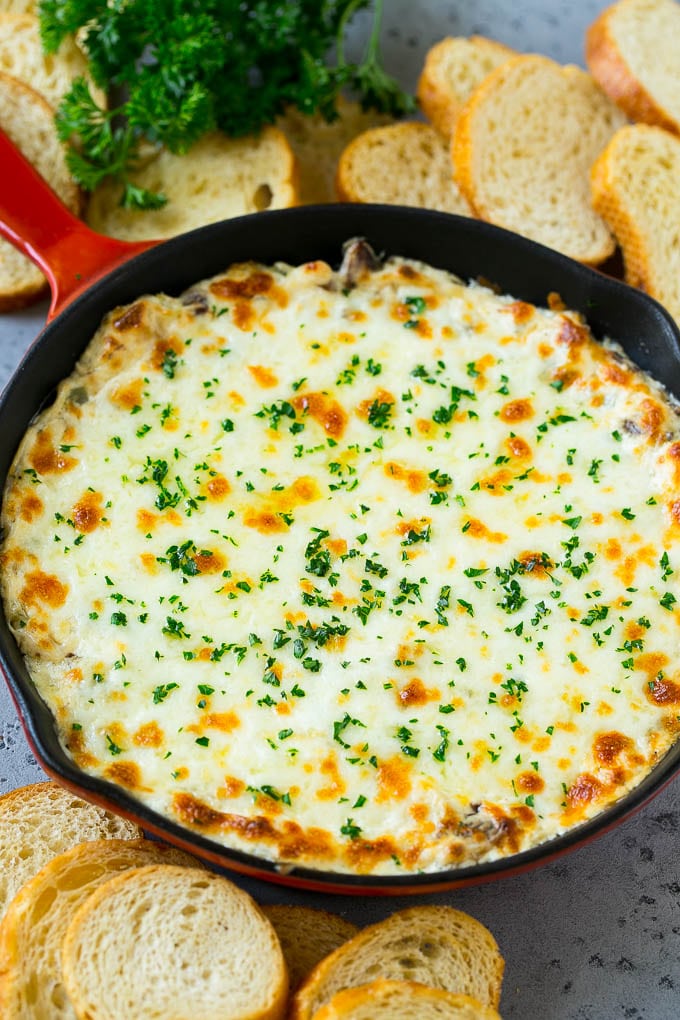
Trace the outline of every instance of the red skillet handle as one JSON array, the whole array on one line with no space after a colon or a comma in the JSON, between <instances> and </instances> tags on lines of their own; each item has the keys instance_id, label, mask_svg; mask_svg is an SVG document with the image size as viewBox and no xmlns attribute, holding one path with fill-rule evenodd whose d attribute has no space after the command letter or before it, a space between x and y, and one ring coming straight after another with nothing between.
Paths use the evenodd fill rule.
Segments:
<instances>
[{"instance_id":1,"label":"red skillet handle","mask_svg":"<svg viewBox=\"0 0 680 1020\"><path fill-rule=\"evenodd\" d=\"M0 129L0 163L2 183L0 190L0 234L36 263L48 280L53 295L47 321L55 317L63 308L94 281L133 256L159 242L153 241L132 243L120 241L94 232L68 210L43 179Z\"/></svg>"}]
</instances>

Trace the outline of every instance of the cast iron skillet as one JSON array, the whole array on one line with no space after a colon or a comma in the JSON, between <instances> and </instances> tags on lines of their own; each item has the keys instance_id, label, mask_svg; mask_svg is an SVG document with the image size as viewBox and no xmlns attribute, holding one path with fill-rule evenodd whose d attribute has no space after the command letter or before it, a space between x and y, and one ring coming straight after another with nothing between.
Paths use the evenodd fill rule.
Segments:
<instances>
[{"instance_id":1,"label":"cast iron skillet","mask_svg":"<svg viewBox=\"0 0 680 1020\"><path fill-rule=\"evenodd\" d=\"M47 271L54 292L50 323L25 356L0 401L0 486L2 490L18 443L36 412L47 404L58 382L68 374L107 311L151 291L177 294L200 279L220 272L234 261L255 259L267 264L279 260L296 263L320 258L337 265L344 240L354 236L365 236L377 251L419 259L467 278L483 277L519 299L544 305L550 292L558 292L568 307L583 312L596 336L616 337L634 361L680 397L680 333L668 314L647 296L544 247L483 222L411 208L349 205L312 207L261 213L204 227L158 245L125 245L96 235L72 218L0 133L0 164L8 184L0 198L0 232L23 248ZM35 690L4 617L0 613L0 662L32 750L47 774L76 793L137 821L148 831L221 866L270 881L323 892L394 894L441 891L514 873L553 858L607 830L645 803L680 771L680 740L640 785L595 818L546 843L506 859L435 873L404 876L361 876L276 865L255 856L227 848L152 811L120 787L81 772L59 746L52 715Z\"/></svg>"}]
</instances>

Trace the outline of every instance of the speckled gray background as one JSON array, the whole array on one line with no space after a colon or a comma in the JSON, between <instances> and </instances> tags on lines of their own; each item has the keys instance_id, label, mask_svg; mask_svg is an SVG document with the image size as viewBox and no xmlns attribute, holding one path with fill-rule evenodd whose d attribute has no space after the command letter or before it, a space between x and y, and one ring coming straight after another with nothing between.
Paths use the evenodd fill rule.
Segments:
<instances>
[{"instance_id":1,"label":"speckled gray background","mask_svg":"<svg viewBox=\"0 0 680 1020\"><path fill-rule=\"evenodd\" d=\"M413 900L329 898L287 891L252 881L238 881L262 902L304 902L336 910L360 924L376 920L397 908L415 902L449 903L474 915L491 928L507 961L501 1011L505 1020L617 1020L621 1018L673 1020L680 1017L680 782L676 780L633 818L595 842L529 874L457 892ZM486 34L521 51L538 51L564 62L582 63L584 28L606 4L591 0L548 2L537 0L502 0L410 2L406 0L385 0L386 18L383 45L387 66L409 87L413 88L423 55L430 44L447 34ZM0 683L0 793L42 777L29 750L5 688ZM44 321L45 304L28 312L0 318L0 383L4 383ZM366 21L359 18L352 47L356 51L365 36Z\"/></svg>"}]
</instances>

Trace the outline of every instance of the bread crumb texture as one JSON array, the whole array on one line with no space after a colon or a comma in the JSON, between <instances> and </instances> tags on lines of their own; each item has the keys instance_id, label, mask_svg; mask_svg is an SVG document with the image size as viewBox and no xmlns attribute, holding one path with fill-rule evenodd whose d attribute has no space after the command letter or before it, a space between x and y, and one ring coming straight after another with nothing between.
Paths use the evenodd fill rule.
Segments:
<instances>
[{"instance_id":1,"label":"bread crumb texture","mask_svg":"<svg viewBox=\"0 0 680 1020\"><path fill-rule=\"evenodd\" d=\"M364 132L351 142L341 156L338 167L337 188L340 198L345 201L364 202L380 202L428 208L470 216L470 206L452 179L447 144L431 126L418 122L403 122Z\"/></svg>"},{"instance_id":2,"label":"bread crumb texture","mask_svg":"<svg viewBox=\"0 0 680 1020\"><path fill-rule=\"evenodd\" d=\"M96 1020L159 1020L283 1020L288 988L285 961L274 930L252 898L226 879L216 874L166 865L152 866L127 871L106 882L75 912L64 938L62 957L64 979L78 1016Z\"/></svg>"}]
</instances>

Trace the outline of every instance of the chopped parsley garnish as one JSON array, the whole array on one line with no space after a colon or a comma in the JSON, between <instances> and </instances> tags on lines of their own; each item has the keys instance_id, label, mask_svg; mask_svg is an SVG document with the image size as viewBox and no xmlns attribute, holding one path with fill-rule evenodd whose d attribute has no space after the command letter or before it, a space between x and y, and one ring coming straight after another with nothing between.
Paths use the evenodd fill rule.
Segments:
<instances>
[{"instance_id":1,"label":"chopped parsley garnish","mask_svg":"<svg viewBox=\"0 0 680 1020\"><path fill-rule=\"evenodd\" d=\"M178 689L179 685L173 681L168 683L159 685L153 690L153 704L161 704L168 696L172 690Z\"/></svg>"}]
</instances>

